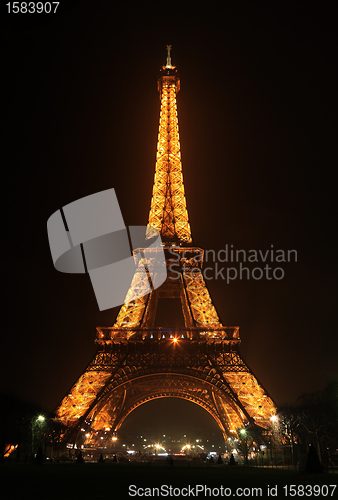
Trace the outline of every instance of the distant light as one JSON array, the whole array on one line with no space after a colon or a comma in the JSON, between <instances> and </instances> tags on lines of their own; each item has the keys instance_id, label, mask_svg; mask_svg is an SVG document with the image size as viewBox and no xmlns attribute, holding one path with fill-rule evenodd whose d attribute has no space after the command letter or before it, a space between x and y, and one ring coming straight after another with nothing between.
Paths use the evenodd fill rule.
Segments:
<instances>
[{"instance_id":1,"label":"distant light","mask_svg":"<svg viewBox=\"0 0 338 500\"><path fill-rule=\"evenodd\" d=\"M240 429L240 433L243 435L247 433L246 432L243 428L241 431Z\"/></svg>"},{"instance_id":2,"label":"distant light","mask_svg":"<svg viewBox=\"0 0 338 500\"><path fill-rule=\"evenodd\" d=\"M175 337L174 336L173 342L176 343L178 342L178 339Z\"/></svg>"},{"instance_id":3,"label":"distant light","mask_svg":"<svg viewBox=\"0 0 338 500\"><path fill-rule=\"evenodd\" d=\"M277 420L277 416L275 415L274 414L271 418L272 421L276 421Z\"/></svg>"},{"instance_id":4,"label":"distant light","mask_svg":"<svg viewBox=\"0 0 338 500\"><path fill-rule=\"evenodd\" d=\"M45 420L45 417L43 415L39 415L37 419L37 420L41 422Z\"/></svg>"}]
</instances>

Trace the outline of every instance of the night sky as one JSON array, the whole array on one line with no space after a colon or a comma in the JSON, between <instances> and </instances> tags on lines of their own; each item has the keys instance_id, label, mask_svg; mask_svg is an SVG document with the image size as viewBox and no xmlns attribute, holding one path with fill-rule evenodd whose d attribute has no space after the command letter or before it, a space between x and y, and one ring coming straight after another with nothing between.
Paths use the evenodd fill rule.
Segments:
<instances>
[{"instance_id":1,"label":"night sky","mask_svg":"<svg viewBox=\"0 0 338 500\"><path fill-rule=\"evenodd\" d=\"M335 2L297 1L286 7L283 2L187 2L152 4L101 1L61 2L59 16L8 16L2 6L2 117L4 126L2 155L2 283L1 390L53 410L94 357L96 326L112 326L119 308L100 312L88 275L62 274L53 268L46 229L47 219L59 208L79 198L114 187L126 225L145 225L148 220L154 174L160 103L156 75L166 59L166 44L172 44L172 62L178 69L181 79L178 106L182 160L186 197L194 245L217 251L227 248L250 250L297 250L297 262L266 262L272 267L283 267L284 279L235 280L228 284L221 277L207 281L210 292L224 325L240 325L242 356L278 406L294 402L300 394L322 389L337 375L336 280L337 265L336 212L336 147L334 102L336 90ZM173 413L183 411L181 403L173 400L158 406L164 431ZM157 408L152 401L151 412L143 406L138 424L148 426ZM202 410L190 404L191 409L182 415L182 429ZM220 267L238 267L240 263L225 262Z\"/></svg>"}]
</instances>

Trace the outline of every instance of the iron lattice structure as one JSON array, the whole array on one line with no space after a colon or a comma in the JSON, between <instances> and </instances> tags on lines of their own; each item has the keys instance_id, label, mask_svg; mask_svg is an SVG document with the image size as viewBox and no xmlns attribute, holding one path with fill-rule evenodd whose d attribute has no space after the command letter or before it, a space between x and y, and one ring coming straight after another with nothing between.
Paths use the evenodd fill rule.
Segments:
<instances>
[{"instance_id":1,"label":"iron lattice structure","mask_svg":"<svg viewBox=\"0 0 338 500\"><path fill-rule=\"evenodd\" d=\"M193 246L185 199L180 154L176 98L180 82L176 67L172 66L168 47L167 65L162 67L158 80L158 87L161 99L161 108L155 176L148 227L154 227L161 233L166 258L167 278L161 287L150 291L140 298L129 301L135 290L149 290L151 262L156 256L157 248L143 249L147 262L147 275L143 259L139 258L138 266L125 301L112 327L97 328L97 354L57 408L57 417L69 430L68 436L93 445L107 443L118 430L129 413L142 404L155 398L168 397L184 398L201 406L215 418L225 437L233 435L239 429L249 424L267 434L271 433L271 418L276 412L275 405L242 358L239 351L239 328L223 326L209 293L201 271L203 263L203 250ZM183 313L184 328L164 328L156 325L156 312L161 299L179 299Z\"/></svg>"}]
</instances>

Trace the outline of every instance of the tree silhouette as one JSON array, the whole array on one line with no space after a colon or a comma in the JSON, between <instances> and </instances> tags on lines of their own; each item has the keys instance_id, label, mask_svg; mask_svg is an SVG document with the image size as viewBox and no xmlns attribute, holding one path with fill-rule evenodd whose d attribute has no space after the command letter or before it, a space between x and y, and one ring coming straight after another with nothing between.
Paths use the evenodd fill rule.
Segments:
<instances>
[{"instance_id":1,"label":"tree silhouette","mask_svg":"<svg viewBox=\"0 0 338 500\"><path fill-rule=\"evenodd\" d=\"M301 448L304 454L307 449L308 444L312 443L312 448L316 448L319 462L325 461L329 463L329 457L338 446L338 380L330 382L324 390L301 395L297 401L297 405L285 407L281 409L279 414L280 418L282 435L284 441L290 444L294 464L295 462L295 444L298 448L298 454Z\"/></svg>"}]
</instances>

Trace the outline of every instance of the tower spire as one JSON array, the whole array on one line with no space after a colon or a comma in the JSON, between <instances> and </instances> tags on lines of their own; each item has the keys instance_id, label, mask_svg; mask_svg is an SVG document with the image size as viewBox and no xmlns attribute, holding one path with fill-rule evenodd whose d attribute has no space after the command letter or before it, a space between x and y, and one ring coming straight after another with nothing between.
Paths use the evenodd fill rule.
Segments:
<instances>
[{"instance_id":1,"label":"tower spire","mask_svg":"<svg viewBox=\"0 0 338 500\"><path fill-rule=\"evenodd\" d=\"M180 88L180 80L176 67L171 65L171 58L170 53L171 45L167 45L167 64L161 68L158 80L158 89L160 93L161 106L157 150L155 174L149 219L149 225L159 231L164 242L170 244L192 243L191 233L186 205L182 171L178 124L176 95Z\"/></svg>"},{"instance_id":2,"label":"tower spire","mask_svg":"<svg viewBox=\"0 0 338 500\"><path fill-rule=\"evenodd\" d=\"M171 60L170 51L172 47L171 45L168 45L166 46L167 50L167 61L166 68L171 67Z\"/></svg>"}]
</instances>

